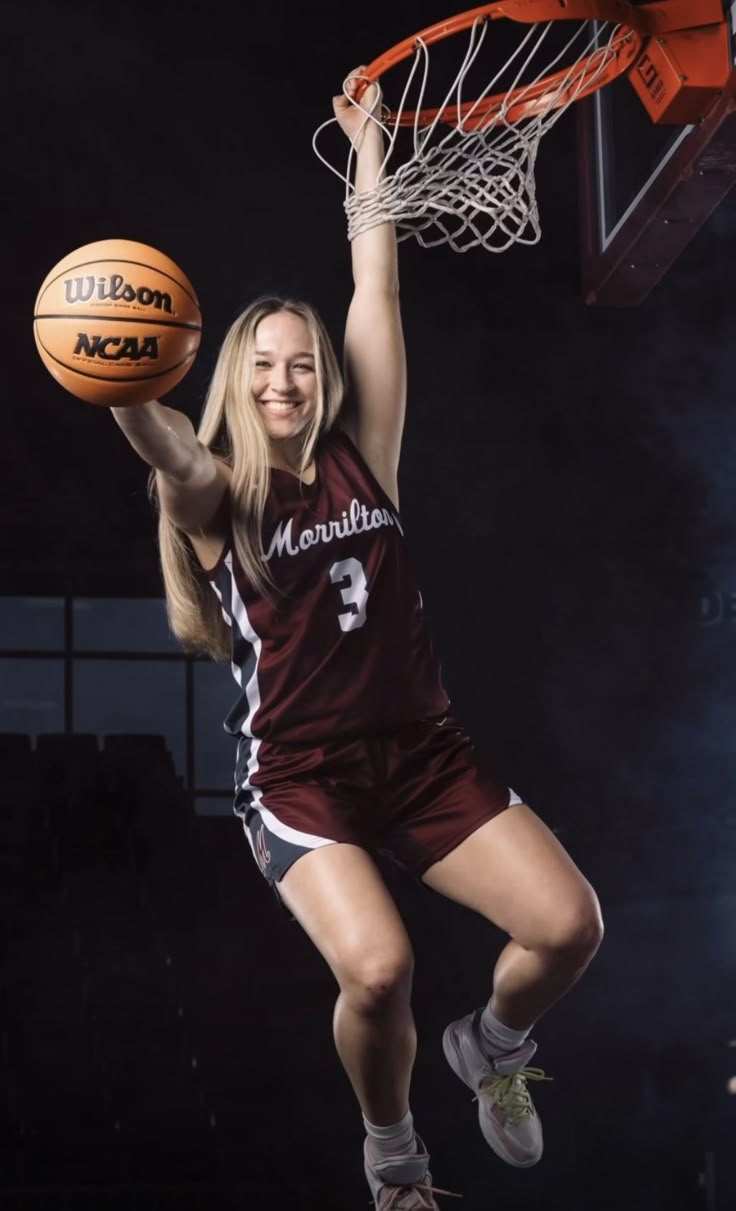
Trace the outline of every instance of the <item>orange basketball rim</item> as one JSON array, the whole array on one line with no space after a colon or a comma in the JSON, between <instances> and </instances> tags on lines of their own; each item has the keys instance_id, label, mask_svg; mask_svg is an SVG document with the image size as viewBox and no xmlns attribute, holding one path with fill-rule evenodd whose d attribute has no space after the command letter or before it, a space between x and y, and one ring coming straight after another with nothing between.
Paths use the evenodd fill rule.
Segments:
<instances>
[{"instance_id":1,"label":"orange basketball rim","mask_svg":"<svg viewBox=\"0 0 736 1211\"><path fill-rule=\"evenodd\" d=\"M664 0L635 7L626 0L496 0L440 21L399 42L370 63L361 74L364 80L358 94L416 51L485 22L507 19L527 26L556 21L590 20L613 23L620 28L614 43L615 52L599 70L593 70L597 49L579 59L572 77L568 67L516 88L453 107L387 111L385 118L387 125L424 126L440 121L471 129L491 123L497 114L510 123L532 116L542 108L563 108L573 100L580 100L627 73L654 121L688 122L700 120L726 83L730 69L728 41L730 35L721 0Z\"/></svg>"}]
</instances>

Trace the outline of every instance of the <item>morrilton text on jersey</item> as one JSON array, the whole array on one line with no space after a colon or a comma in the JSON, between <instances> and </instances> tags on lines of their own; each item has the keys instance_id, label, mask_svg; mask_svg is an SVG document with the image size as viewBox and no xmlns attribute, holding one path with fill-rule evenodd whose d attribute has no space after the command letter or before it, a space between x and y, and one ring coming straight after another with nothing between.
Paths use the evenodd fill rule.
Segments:
<instances>
[{"instance_id":1,"label":"morrilton text on jersey","mask_svg":"<svg viewBox=\"0 0 736 1211\"><path fill-rule=\"evenodd\" d=\"M319 543L328 543L338 538L342 538L386 526L395 526L403 537L403 531L398 516L386 508L369 509L354 498L351 502L349 510L343 510L341 519L317 523L312 528L304 528L300 533L296 542L292 538L293 517L286 522L280 522L275 531L265 558L267 562L275 555L280 556L285 555L294 556Z\"/></svg>"}]
</instances>

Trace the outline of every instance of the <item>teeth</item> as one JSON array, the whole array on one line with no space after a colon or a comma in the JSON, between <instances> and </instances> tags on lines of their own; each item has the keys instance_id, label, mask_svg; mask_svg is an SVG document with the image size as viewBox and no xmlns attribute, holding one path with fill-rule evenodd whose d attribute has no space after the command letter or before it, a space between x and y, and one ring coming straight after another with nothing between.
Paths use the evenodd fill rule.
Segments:
<instances>
[{"instance_id":1,"label":"teeth","mask_svg":"<svg viewBox=\"0 0 736 1211\"><path fill-rule=\"evenodd\" d=\"M284 412L293 410L298 405L294 403L284 403L268 402L264 405L269 411L276 412Z\"/></svg>"}]
</instances>

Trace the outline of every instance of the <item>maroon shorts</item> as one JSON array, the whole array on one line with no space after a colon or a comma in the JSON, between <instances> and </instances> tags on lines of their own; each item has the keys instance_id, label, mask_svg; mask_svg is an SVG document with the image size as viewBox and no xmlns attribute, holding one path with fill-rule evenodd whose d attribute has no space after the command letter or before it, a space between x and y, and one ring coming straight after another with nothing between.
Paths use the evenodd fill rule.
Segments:
<instances>
[{"instance_id":1,"label":"maroon shorts","mask_svg":"<svg viewBox=\"0 0 736 1211\"><path fill-rule=\"evenodd\" d=\"M419 721L391 733L358 739L338 740L316 747L247 742L247 761L239 761L235 810L243 820L246 834L262 873L273 886L303 854L330 843L347 842L384 856L418 877L485 822L521 799L508 787L481 767L470 740L455 718Z\"/></svg>"}]
</instances>

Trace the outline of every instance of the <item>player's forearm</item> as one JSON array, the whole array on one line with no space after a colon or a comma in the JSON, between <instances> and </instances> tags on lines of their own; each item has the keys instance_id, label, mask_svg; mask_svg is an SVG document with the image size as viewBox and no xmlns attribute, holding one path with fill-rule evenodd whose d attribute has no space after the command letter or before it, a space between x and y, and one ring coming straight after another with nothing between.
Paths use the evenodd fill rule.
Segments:
<instances>
[{"instance_id":1,"label":"player's forearm","mask_svg":"<svg viewBox=\"0 0 736 1211\"><path fill-rule=\"evenodd\" d=\"M396 235L394 223L386 222L377 225L354 237L351 243L353 277L356 288L367 286L393 291L398 290L398 264ZM385 151L383 130L370 120L364 131L357 157L354 185L357 193L365 193L375 188L383 175L382 168Z\"/></svg>"},{"instance_id":2,"label":"player's forearm","mask_svg":"<svg viewBox=\"0 0 736 1211\"><path fill-rule=\"evenodd\" d=\"M185 478L198 452L199 445L192 423L185 414L165 406L154 400L140 405L110 409L117 423L134 449L148 465L174 478Z\"/></svg>"}]
</instances>

